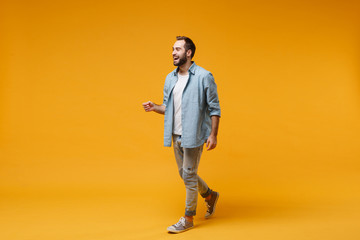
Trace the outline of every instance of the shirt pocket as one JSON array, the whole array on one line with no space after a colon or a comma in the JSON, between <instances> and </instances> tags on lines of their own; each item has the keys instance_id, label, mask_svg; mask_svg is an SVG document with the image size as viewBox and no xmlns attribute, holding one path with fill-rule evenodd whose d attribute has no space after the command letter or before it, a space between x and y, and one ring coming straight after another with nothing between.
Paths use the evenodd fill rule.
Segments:
<instances>
[{"instance_id":1,"label":"shirt pocket","mask_svg":"<svg viewBox=\"0 0 360 240\"><path fill-rule=\"evenodd\" d=\"M197 89L187 89L187 90L185 97L187 98L182 100L187 101L193 104L199 104L201 101L199 91L198 93Z\"/></svg>"}]
</instances>

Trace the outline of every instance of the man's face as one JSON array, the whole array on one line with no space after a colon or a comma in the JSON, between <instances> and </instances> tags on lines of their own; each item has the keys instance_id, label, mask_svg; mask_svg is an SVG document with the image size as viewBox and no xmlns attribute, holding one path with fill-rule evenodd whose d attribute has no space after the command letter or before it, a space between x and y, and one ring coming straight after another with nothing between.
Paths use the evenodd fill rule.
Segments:
<instances>
[{"instance_id":1,"label":"man's face","mask_svg":"<svg viewBox=\"0 0 360 240\"><path fill-rule=\"evenodd\" d=\"M187 61L187 57L184 45L185 45L185 41L183 40L180 40L176 41L173 47L173 51L172 54L173 58L173 62L174 66L180 66L186 63Z\"/></svg>"}]
</instances>

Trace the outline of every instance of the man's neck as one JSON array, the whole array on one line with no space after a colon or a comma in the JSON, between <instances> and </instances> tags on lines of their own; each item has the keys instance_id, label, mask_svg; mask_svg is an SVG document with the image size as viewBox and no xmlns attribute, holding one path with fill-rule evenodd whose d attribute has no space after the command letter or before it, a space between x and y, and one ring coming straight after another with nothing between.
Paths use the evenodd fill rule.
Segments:
<instances>
[{"instance_id":1,"label":"man's neck","mask_svg":"<svg viewBox=\"0 0 360 240\"><path fill-rule=\"evenodd\" d=\"M187 62L180 66L179 67L179 74L184 75L186 75L187 74L189 69L193 63L191 60L188 60Z\"/></svg>"}]
</instances>

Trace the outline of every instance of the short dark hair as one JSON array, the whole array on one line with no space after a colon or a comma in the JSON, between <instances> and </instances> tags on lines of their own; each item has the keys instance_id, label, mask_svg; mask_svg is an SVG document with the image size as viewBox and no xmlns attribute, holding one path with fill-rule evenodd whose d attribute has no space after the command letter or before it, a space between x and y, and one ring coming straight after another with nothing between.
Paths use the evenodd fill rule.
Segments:
<instances>
[{"instance_id":1,"label":"short dark hair","mask_svg":"<svg viewBox=\"0 0 360 240\"><path fill-rule=\"evenodd\" d=\"M195 53L196 47L193 41L189 38L185 36L177 36L176 39L179 40L184 40L185 42L185 50L186 52L190 49L192 53L191 52L191 57L192 59Z\"/></svg>"}]
</instances>

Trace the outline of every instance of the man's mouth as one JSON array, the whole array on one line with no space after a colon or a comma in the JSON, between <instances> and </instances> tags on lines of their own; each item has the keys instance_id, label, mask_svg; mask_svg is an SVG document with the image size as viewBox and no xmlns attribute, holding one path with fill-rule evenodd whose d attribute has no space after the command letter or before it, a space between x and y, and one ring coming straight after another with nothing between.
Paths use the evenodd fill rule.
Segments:
<instances>
[{"instance_id":1,"label":"man's mouth","mask_svg":"<svg viewBox=\"0 0 360 240\"><path fill-rule=\"evenodd\" d=\"M178 60L180 58L178 57L173 57L173 60Z\"/></svg>"}]
</instances>

